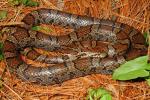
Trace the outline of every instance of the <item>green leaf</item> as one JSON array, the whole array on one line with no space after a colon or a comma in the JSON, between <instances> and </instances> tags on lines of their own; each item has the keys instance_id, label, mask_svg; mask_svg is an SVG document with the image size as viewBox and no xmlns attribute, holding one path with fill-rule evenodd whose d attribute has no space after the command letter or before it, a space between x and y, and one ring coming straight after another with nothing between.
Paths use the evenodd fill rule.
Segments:
<instances>
[{"instance_id":1,"label":"green leaf","mask_svg":"<svg viewBox=\"0 0 150 100\"><path fill-rule=\"evenodd\" d=\"M145 70L150 70L150 64L147 63L148 57L149 56L141 56L143 57L139 57L133 60L131 60L125 63L115 70L113 74L113 79L122 80L127 80L134 79L140 77L144 77L149 76L149 72Z\"/></svg>"},{"instance_id":2,"label":"green leaf","mask_svg":"<svg viewBox=\"0 0 150 100\"><path fill-rule=\"evenodd\" d=\"M102 95L107 94L108 94L108 91L104 90L106 89L100 88L99 88L95 94L95 98L96 97L100 98Z\"/></svg>"},{"instance_id":3,"label":"green leaf","mask_svg":"<svg viewBox=\"0 0 150 100\"><path fill-rule=\"evenodd\" d=\"M17 6L21 4L25 5L26 6L39 6L39 3L35 1L31 0L9 0L9 3L12 5Z\"/></svg>"},{"instance_id":4,"label":"green leaf","mask_svg":"<svg viewBox=\"0 0 150 100\"><path fill-rule=\"evenodd\" d=\"M0 49L3 48L3 44L1 42L0 45Z\"/></svg>"},{"instance_id":5,"label":"green leaf","mask_svg":"<svg viewBox=\"0 0 150 100\"><path fill-rule=\"evenodd\" d=\"M3 60L4 57L3 54L0 54L0 60Z\"/></svg>"},{"instance_id":6,"label":"green leaf","mask_svg":"<svg viewBox=\"0 0 150 100\"><path fill-rule=\"evenodd\" d=\"M41 27L39 26L35 26L31 28L33 29L31 30L37 31L41 30Z\"/></svg>"},{"instance_id":7,"label":"green leaf","mask_svg":"<svg viewBox=\"0 0 150 100\"><path fill-rule=\"evenodd\" d=\"M145 45L149 45L149 41L148 40L149 35L146 31L143 35L144 35L145 41Z\"/></svg>"},{"instance_id":8,"label":"green leaf","mask_svg":"<svg viewBox=\"0 0 150 100\"><path fill-rule=\"evenodd\" d=\"M0 59L1 61L4 57L2 50L3 46L3 45L4 44L0 43Z\"/></svg>"},{"instance_id":9,"label":"green leaf","mask_svg":"<svg viewBox=\"0 0 150 100\"><path fill-rule=\"evenodd\" d=\"M105 100L112 100L111 97L110 93L103 88L99 88L97 89L89 89L88 93L87 100L102 100L100 99Z\"/></svg>"},{"instance_id":10,"label":"green leaf","mask_svg":"<svg viewBox=\"0 0 150 100\"><path fill-rule=\"evenodd\" d=\"M33 29L31 30L38 31L43 30L47 32L52 32L52 30L47 27L42 26L44 27L39 26L35 26L31 28Z\"/></svg>"},{"instance_id":11,"label":"green leaf","mask_svg":"<svg viewBox=\"0 0 150 100\"><path fill-rule=\"evenodd\" d=\"M112 96L109 94L105 94L99 99L102 100L112 100Z\"/></svg>"},{"instance_id":12,"label":"green leaf","mask_svg":"<svg viewBox=\"0 0 150 100\"><path fill-rule=\"evenodd\" d=\"M21 0L11 0L7 1L12 5L15 6L19 5L21 2Z\"/></svg>"},{"instance_id":13,"label":"green leaf","mask_svg":"<svg viewBox=\"0 0 150 100\"><path fill-rule=\"evenodd\" d=\"M147 81L147 82L150 87L150 78L145 80Z\"/></svg>"},{"instance_id":14,"label":"green leaf","mask_svg":"<svg viewBox=\"0 0 150 100\"><path fill-rule=\"evenodd\" d=\"M29 0L22 0L22 2L25 6L26 4Z\"/></svg>"},{"instance_id":15,"label":"green leaf","mask_svg":"<svg viewBox=\"0 0 150 100\"><path fill-rule=\"evenodd\" d=\"M0 90L2 90L3 86L3 82L1 77L0 79Z\"/></svg>"},{"instance_id":16,"label":"green leaf","mask_svg":"<svg viewBox=\"0 0 150 100\"><path fill-rule=\"evenodd\" d=\"M32 0L22 0L22 3L26 6L39 6L39 3Z\"/></svg>"},{"instance_id":17,"label":"green leaf","mask_svg":"<svg viewBox=\"0 0 150 100\"><path fill-rule=\"evenodd\" d=\"M7 11L3 10L1 10L0 13L0 20L5 19L7 16Z\"/></svg>"},{"instance_id":18,"label":"green leaf","mask_svg":"<svg viewBox=\"0 0 150 100\"><path fill-rule=\"evenodd\" d=\"M114 74L113 79L122 80L128 80L135 79L139 77L144 77L149 76L149 72L145 70L134 70L136 71L132 71L125 74L121 74L117 76L115 76Z\"/></svg>"},{"instance_id":19,"label":"green leaf","mask_svg":"<svg viewBox=\"0 0 150 100\"><path fill-rule=\"evenodd\" d=\"M93 100L93 97L96 91L94 90L96 89L91 89L91 87L88 91L88 93L87 100Z\"/></svg>"},{"instance_id":20,"label":"green leaf","mask_svg":"<svg viewBox=\"0 0 150 100\"><path fill-rule=\"evenodd\" d=\"M143 35L146 40L148 37L148 35L146 31Z\"/></svg>"}]
</instances>

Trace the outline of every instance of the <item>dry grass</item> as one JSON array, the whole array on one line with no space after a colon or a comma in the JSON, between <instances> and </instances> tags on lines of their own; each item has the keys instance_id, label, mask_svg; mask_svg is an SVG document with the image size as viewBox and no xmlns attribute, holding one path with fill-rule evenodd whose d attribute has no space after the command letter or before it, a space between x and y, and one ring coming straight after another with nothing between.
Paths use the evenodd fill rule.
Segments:
<instances>
[{"instance_id":1,"label":"dry grass","mask_svg":"<svg viewBox=\"0 0 150 100\"><path fill-rule=\"evenodd\" d=\"M111 76L101 75L91 75L67 81L60 85L46 86L41 86L36 84L32 84L27 82L23 82L10 73L5 64L3 60L0 63L0 74L3 80L1 82L3 85L1 89L0 95L0 99L3 100L84 100L88 89L89 88L105 87L108 90L112 92L113 98L115 100L150 100L150 87L148 86L147 86L146 82L120 82L112 80ZM7 0L1 0L0 3L0 10L5 10L9 11L7 19L4 20L0 22L0 26L3 25L11 25L22 24L21 21L24 15L32 10L39 8L50 8L62 10L68 12L82 15L86 15L94 17L116 20L123 23L133 26L138 29L142 32L145 32L149 30L150 24L150 0L35 0L40 3L40 7L25 7L22 5L15 7L10 5ZM59 35L61 29L56 27L52 27L54 31ZM1 37L2 41L4 37Z\"/></svg>"}]
</instances>

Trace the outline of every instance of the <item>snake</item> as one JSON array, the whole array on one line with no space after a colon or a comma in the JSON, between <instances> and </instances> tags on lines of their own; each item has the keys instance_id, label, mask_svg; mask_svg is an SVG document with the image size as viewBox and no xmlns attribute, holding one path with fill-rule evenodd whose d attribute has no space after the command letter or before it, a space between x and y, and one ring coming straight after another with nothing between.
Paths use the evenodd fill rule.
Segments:
<instances>
[{"instance_id":1,"label":"snake","mask_svg":"<svg viewBox=\"0 0 150 100\"><path fill-rule=\"evenodd\" d=\"M7 66L14 73L20 78L25 81L30 82L37 83L43 85L49 85L60 84L65 81L84 76L92 74L112 74L114 70L127 61L146 54L147 52L147 48L145 45L145 41L144 37L141 32L133 27L126 24L106 19L102 19L86 16L74 14L69 13L52 9L40 8L29 13L25 15L25 16L22 20L25 26L17 25L5 27L0 27L0 29L3 33L8 35L6 40L4 42L3 50ZM65 28L68 27L74 29L74 31L63 35L57 36L45 34L38 31L34 31L30 28L41 24L52 24L60 26ZM27 58L32 60L37 61L48 64L45 68L40 66L36 67L30 64L25 63L22 59L21 55L23 50L29 47L31 48L27 50L24 53ZM38 53L34 48L38 48L53 52L57 52L64 53L61 55L51 57L43 54Z\"/></svg>"}]
</instances>

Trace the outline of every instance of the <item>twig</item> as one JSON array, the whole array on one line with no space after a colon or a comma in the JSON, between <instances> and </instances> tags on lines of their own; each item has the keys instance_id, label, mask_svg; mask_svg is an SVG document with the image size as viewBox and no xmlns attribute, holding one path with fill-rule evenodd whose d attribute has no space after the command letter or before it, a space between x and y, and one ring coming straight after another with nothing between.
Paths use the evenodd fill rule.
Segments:
<instances>
[{"instance_id":1,"label":"twig","mask_svg":"<svg viewBox=\"0 0 150 100\"><path fill-rule=\"evenodd\" d=\"M112 8L112 10L113 10L124 7L125 6L129 4L122 4L124 5L117 6Z\"/></svg>"},{"instance_id":2,"label":"twig","mask_svg":"<svg viewBox=\"0 0 150 100\"><path fill-rule=\"evenodd\" d=\"M0 92L8 99L6 100L10 100L11 99L7 97L9 96L4 92L1 90ZM1 98L0 97L0 99L1 99Z\"/></svg>"},{"instance_id":3,"label":"twig","mask_svg":"<svg viewBox=\"0 0 150 100\"><path fill-rule=\"evenodd\" d=\"M21 95L18 94L6 84L3 82L3 85L16 95L20 100L24 100L19 96Z\"/></svg>"},{"instance_id":4,"label":"twig","mask_svg":"<svg viewBox=\"0 0 150 100\"><path fill-rule=\"evenodd\" d=\"M17 18L20 13L20 12L22 9L22 4L20 8L19 6L19 10L15 13L17 14L14 16L13 22L16 21Z\"/></svg>"},{"instance_id":5,"label":"twig","mask_svg":"<svg viewBox=\"0 0 150 100\"><path fill-rule=\"evenodd\" d=\"M9 2L2 2L4 3L0 2L1 6L0 4L0 8L4 6L4 5L8 3Z\"/></svg>"},{"instance_id":6,"label":"twig","mask_svg":"<svg viewBox=\"0 0 150 100\"><path fill-rule=\"evenodd\" d=\"M46 0L42 0L45 4L46 5L51 7L51 8L59 10L59 8L58 8L51 3L50 1Z\"/></svg>"},{"instance_id":7,"label":"twig","mask_svg":"<svg viewBox=\"0 0 150 100\"><path fill-rule=\"evenodd\" d=\"M4 23L6 22L0 22L0 26L4 26L17 25L23 25L25 23L21 22L10 22Z\"/></svg>"},{"instance_id":8,"label":"twig","mask_svg":"<svg viewBox=\"0 0 150 100\"><path fill-rule=\"evenodd\" d=\"M121 15L118 14L114 12L112 12L113 14L120 17L124 19L128 19L142 24L145 25L150 25L149 23L145 23L132 18Z\"/></svg>"}]
</instances>

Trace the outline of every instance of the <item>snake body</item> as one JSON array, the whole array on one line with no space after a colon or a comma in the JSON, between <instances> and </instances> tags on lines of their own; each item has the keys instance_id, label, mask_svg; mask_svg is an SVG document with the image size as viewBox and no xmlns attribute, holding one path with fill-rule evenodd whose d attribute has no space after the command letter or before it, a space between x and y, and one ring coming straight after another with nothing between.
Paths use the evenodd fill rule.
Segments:
<instances>
[{"instance_id":1,"label":"snake body","mask_svg":"<svg viewBox=\"0 0 150 100\"><path fill-rule=\"evenodd\" d=\"M77 15L55 10L42 8L34 11L28 14L21 20L25 23L25 27L17 26L10 26L11 32L7 31L8 37L4 43L3 51L6 59L6 62L10 69L14 72L22 79L30 82L34 82L39 83L45 85L49 85L58 84L71 79L92 74L100 73L107 74L112 74L112 71L118 67L118 66L126 61L137 57L146 54L147 50L144 44L145 42L143 35L136 29L132 27L125 24L102 19L95 18L84 16ZM74 29L74 31L65 35L61 36L57 36L47 35L40 32L36 32L29 29L33 26L41 24L39 23L48 24L54 24L59 25L65 27L69 27ZM56 51L60 52L65 53L64 55L52 57L47 57L49 56L39 54L39 53L32 49L26 51L27 58L49 64L54 64L47 67L35 67L24 62L19 55L22 50L27 47L34 47L39 48L50 51Z\"/></svg>"}]
</instances>

